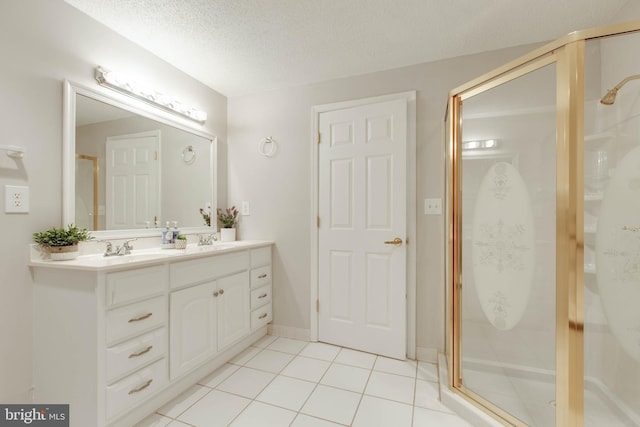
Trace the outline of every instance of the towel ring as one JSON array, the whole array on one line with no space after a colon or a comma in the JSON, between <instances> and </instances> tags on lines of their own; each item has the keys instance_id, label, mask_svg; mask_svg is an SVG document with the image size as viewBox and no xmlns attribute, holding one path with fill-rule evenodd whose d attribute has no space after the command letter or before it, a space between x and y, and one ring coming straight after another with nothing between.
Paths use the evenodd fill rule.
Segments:
<instances>
[{"instance_id":1,"label":"towel ring","mask_svg":"<svg viewBox=\"0 0 640 427\"><path fill-rule=\"evenodd\" d=\"M182 157L185 164L189 165L193 164L196 158L196 152L194 148L191 145L187 147L182 151Z\"/></svg>"},{"instance_id":2,"label":"towel ring","mask_svg":"<svg viewBox=\"0 0 640 427\"><path fill-rule=\"evenodd\" d=\"M271 137L267 137L260 141L258 147L260 154L266 157L272 157L276 153L277 149L277 144L275 139Z\"/></svg>"}]
</instances>

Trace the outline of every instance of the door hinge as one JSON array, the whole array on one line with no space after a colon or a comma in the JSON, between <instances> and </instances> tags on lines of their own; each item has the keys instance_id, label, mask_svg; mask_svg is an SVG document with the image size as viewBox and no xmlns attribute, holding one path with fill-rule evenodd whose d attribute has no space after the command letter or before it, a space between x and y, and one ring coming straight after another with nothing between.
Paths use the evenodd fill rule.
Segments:
<instances>
[{"instance_id":1,"label":"door hinge","mask_svg":"<svg viewBox=\"0 0 640 427\"><path fill-rule=\"evenodd\" d=\"M317 216L317 228L320 228L320 218L321 217Z\"/></svg>"},{"instance_id":2,"label":"door hinge","mask_svg":"<svg viewBox=\"0 0 640 427\"><path fill-rule=\"evenodd\" d=\"M158 153L156 150L154 153L154 160L156 160L157 162L158 158Z\"/></svg>"},{"instance_id":3,"label":"door hinge","mask_svg":"<svg viewBox=\"0 0 640 427\"><path fill-rule=\"evenodd\" d=\"M316 312L319 313L319 299L317 299L316 302Z\"/></svg>"},{"instance_id":4,"label":"door hinge","mask_svg":"<svg viewBox=\"0 0 640 427\"><path fill-rule=\"evenodd\" d=\"M317 137L317 143L320 144L321 142L321 134L322 133L318 132Z\"/></svg>"}]
</instances>

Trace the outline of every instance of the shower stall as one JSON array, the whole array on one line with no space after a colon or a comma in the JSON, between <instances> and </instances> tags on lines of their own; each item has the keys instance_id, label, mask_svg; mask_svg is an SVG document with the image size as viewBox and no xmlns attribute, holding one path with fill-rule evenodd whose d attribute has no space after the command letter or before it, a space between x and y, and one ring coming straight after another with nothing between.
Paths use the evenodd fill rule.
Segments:
<instances>
[{"instance_id":1,"label":"shower stall","mask_svg":"<svg viewBox=\"0 0 640 427\"><path fill-rule=\"evenodd\" d=\"M640 79L640 21L624 24L572 33L451 91L447 110L446 245L447 364L449 389L506 426L640 426L640 172Z\"/></svg>"}]
</instances>

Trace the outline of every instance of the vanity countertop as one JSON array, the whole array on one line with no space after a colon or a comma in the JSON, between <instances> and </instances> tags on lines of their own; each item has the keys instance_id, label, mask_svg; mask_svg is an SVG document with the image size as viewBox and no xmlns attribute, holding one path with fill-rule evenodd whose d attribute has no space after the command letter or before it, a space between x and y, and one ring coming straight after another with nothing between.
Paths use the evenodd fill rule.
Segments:
<instances>
[{"instance_id":1,"label":"vanity countertop","mask_svg":"<svg viewBox=\"0 0 640 427\"><path fill-rule=\"evenodd\" d=\"M199 246L192 244L185 249L162 249L158 248L134 250L129 255L105 257L101 254L82 255L73 260L61 261L54 261L44 258L36 251L31 251L30 267L93 271L111 271L141 267L169 262L178 261L244 250L274 244L270 241L248 240L229 242L217 242L211 245Z\"/></svg>"}]
</instances>

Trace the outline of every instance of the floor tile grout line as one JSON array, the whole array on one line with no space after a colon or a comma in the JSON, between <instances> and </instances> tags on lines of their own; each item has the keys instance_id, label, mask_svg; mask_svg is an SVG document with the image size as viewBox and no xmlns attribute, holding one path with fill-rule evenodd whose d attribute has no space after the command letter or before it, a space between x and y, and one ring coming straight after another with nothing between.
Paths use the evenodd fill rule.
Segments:
<instances>
[{"instance_id":1,"label":"floor tile grout line","mask_svg":"<svg viewBox=\"0 0 640 427\"><path fill-rule=\"evenodd\" d=\"M173 419L174 421L178 421L182 422L182 421L178 419L178 418L190 409L198 402L207 395L213 391L213 389L209 387L204 386L200 386L202 385L196 383L184 392L191 389L196 385L199 386L208 390L208 391L190 405L185 409L178 414L177 414L175 418L167 416L165 417ZM166 416L163 414L159 414L164 416Z\"/></svg>"},{"instance_id":2,"label":"floor tile grout line","mask_svg":"<svg viewBox=\"0 0 640 427\"><path fill-rule=\"evenodd\" d=\"M367 387L371 378L373 371L373 369L378 359L378 356L376 356L372 367L369 372L369 375L366 382L355 410L350 423L349 426L352 426L355 421L357 415L360 408L360 406L365 395Z\"/></svg>"},{"instance_id":3,"label":"floor tile grout line","mask_svg":"<svg viewBox=\"0 0 640 427\"><path fill-rule=\"evenodd\" d=\"M374 372L378 372L399 377L412 378L407 375L375 369L380 357L379 355L374 355L374 361L370 369L337 361L339 354L346 348L342 346L331 360L324 359L300 354L312 343L308 342L296 354L272 349L269 350L293 356L278 372L268 371L247 366L246 365L268 347L251 346L259 350L254 355L242 364L234 363L230 361L226 363L237 367L234 371L222 380L214 387L200 383L194 384L208 391L182 411L175 418L156 412L160 416L171 424L173 421L196 427L201 427L183 421L180 417L214 390L223 393L249 400L248 404L230 421L229 425L236 421L247 409L254 402L295 413L295 415L289 425L293 424L302 415L335 423L336 421L320 416L312 415L301 412L320 385L337 390L360 394L350 425L355 421L365 395L396 404L404 405L408 403L378 396L371 395L366 392ZM280 377L289 378L315 385L298 410L259 400L258 396ZM217 388L237 372L242 367L273 375L272 379L261 388L253 398L222 390ZM369 371L362 393L348 389L321 383L334 364L350 368L365 369ZM327 367L317 381L287 375L282 373L297 357L303 357L309 359L328 363ZM456 415L456 414L432 408L425 408L416 404L418 382L419 361L415 360L413 394L411 418L411 425L415 420L415 411L417 407L427 410L448 415ZM436 400L441 402L439 380L437 380L438 394ZM423 381L433 383L435 382L425 378ZM436 375L440 374L435 363ZM273 344L277 338L268 344Z\"/></svg>"},{"instance_id":4,"label":"floor tile grout line","mask_svg":"<svg viewBox=\"0 0 640 427\"><path fill-rule=\"evenodd\" d=\"M228 427L232 424L241 416L252 403L257 402L267 404L267 403L256 400L261 393L271 384L275 381L283 370L295 359L295 354L280 371L276 373L270 372L268 373L274 374L274 376L255 396L248 405L244 408L229 422ZM256 355L246 362L248 363L259 354L262 352L258 352ZM253 369L255 368L247 367L246 364L242 366L248 369ZM278 340L276 338L270 345ZM290 355L292 353L284 353ZM289 410L291 410L287 408L281 408ZM294 418L294 421L297 416L297 414ZM270 406L279 407L274 405ZM262 370L257 369L256 370L260 371ZM261 371L263 372L267 372L269 371ZM303 349L307 346L305 345ZM264 348L264 350L268 348ZM247 398L246 396L243 397Z\"/></svg>"},{"instance_id":5,"label":"floor tile grout line","mask_svg":"<svg viewBox=\"0 0 640 427\"><path fill-rule=\"evenodd\" d=\"M418 379L418 369L419 365L417 360L416 360L414 384L413 398L413 402L411 410L411 418L410 425L411 427L414 425L415 413L416 404Z\"/></svg>"}]
</instances>

